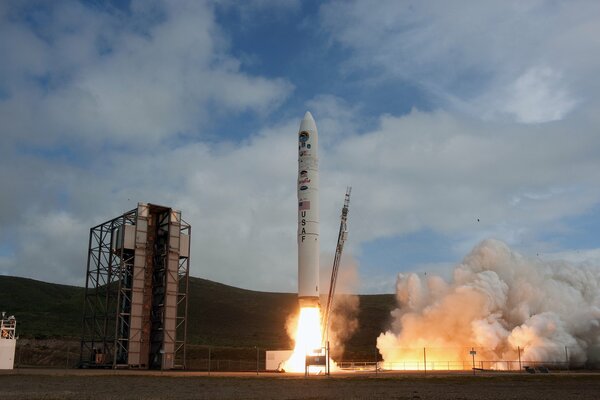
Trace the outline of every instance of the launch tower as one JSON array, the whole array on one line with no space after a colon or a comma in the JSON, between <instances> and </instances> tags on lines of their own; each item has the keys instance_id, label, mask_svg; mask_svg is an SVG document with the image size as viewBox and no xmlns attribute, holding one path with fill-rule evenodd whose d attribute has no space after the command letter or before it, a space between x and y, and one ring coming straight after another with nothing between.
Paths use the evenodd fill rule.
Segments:
<instances>
[{"instance_id":1,"label":"launch tower","mask_svg":"<svg viewBox=\"0 0 600 400\"><path fill-rule=\"evenodd\" d=\"M191 226L181 219L181 212L167 207L151 204L139 203L136 209L94 227L90 231L80 357L80 365L94 367L157 369L185 368L186 352L186 326Z\"/></svg>"}]
</instances>

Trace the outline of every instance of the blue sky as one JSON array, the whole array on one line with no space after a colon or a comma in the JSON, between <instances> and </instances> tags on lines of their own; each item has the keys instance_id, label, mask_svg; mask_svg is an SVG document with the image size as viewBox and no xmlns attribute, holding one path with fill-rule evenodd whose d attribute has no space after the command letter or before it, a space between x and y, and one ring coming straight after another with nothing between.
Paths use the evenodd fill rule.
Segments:
<instances>
[{"instance_id":1,"label":"blue sky","mask_svg":"<svg viewBox=\"0 0 600 400\"><path fill-rule=\"evenodd\" d=\"M296 287L295 135L305 110L311 110L320 132L322 265L327 268L334 249L345 186L353 186L345 266L360 278L347 289L365 293L393 292L397 273L413 271L450 275L453 267L481 240L495 237L526 256L600 263L600 185L599 82L596 76L600 66L600 5L593 1L437 2L369 1L105 1L1 2L0 11L0 134L4 143L0 148L0 274L22 276L54 282L84 284L88 228L133 208L139 200L178 207L193 227L192 275L256 290L294 291Z\"/></svg>"}]
</instances>

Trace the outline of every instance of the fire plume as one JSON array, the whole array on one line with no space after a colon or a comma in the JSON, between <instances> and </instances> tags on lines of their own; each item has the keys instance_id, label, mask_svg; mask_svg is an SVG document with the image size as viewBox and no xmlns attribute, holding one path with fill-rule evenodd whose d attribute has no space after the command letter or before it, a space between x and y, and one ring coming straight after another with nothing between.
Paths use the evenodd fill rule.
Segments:
<instances>
[{"instance_id":1,"label":"fire plume","mask_svg":"<svg viewBox=\"0 0 600 400\"><path fill-rule=\"evenodd\" d=\"M282 368L288 372L305 372L305 360L307 355L321 355L322 341L321 313L319 307L301 307L294 336L295 346L292 356L283 364Z\"/></svg>"}]
</instances>

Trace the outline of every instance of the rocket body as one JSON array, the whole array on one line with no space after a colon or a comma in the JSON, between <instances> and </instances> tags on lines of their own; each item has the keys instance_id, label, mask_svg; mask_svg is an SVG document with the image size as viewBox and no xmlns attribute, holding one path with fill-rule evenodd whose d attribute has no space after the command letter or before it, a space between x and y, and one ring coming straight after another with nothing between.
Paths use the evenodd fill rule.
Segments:
<instances>
[{"instance_id":1,"label":"rocket body","mask_svg":"<svg viewBox=\"0 0 600 400\"><path fill-rule=\"evenodd\" d=\"M299 151L297 191L298 199L298 294L300 306L319 306L319 257L320 253L319 236L319 200L318 147L318 134L315 122L310 112L306 112L299 129L298 136L298 147Z\"/></svg>"}]
</instances>

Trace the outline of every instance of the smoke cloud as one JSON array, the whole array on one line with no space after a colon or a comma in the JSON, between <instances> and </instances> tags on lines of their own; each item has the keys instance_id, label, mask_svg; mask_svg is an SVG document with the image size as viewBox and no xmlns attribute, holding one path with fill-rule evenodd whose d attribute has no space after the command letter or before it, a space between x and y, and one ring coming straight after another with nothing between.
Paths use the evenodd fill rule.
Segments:
<instances>
[{"instance_id":1,"label":"smoke cloud","mask_svg":"<svg viewBox=\"0 0 600 400\"><path fill-rule=\"evenodd\" d=\"M529 259L513 251L505 244L496 240L486 240L476 246L454 270L452 281L448 282L437 276L421 277L415 274L399 274L396 285L396 294L399 307L392 312L393 321L391 329L379 336L377 346L386 363L403 360L410 349L424 348L441 349L438 357L447 360L470 361L469 348L478 348L478 355L488 360L516 360L519 347L523 361L565 362L567 357L572 364L599 361L598 351L600 342L600 268L596 265L570 265L564 262Z\"/></svg>"},{"instance_id":2,"label":"smoke cloud","mask_svg":"<svg viewBox=\"0 0 600 400\"><path fill-rule=\"evenodd\" d=\"M343 356L345 348L345 343L351 338L358 328L359 298L355 293L359 283L358 266L357 261L350 255L342 257L339 268L333 305L330 317L330 327L328 340L330 344L330 354L332 359L339 359ZM327 291L321 294L321 304L323 308L326 307L331 275L331 267L333 260L332 256L328 268L321 267L320 283L322 289Z\"/></svg>"},{"instance_id":3,"label":"smoke cloud","mask_svg":"<svg viewBox=\"0 0 600 400\"><path fill-rule=\"evenodd\" d=\"M331 314L329 342L330 342L330 352L331 358L338 360L342 358L345 348L345 343L351 338L358 328L358 321L359 299L358 295L344 294L340 294L335 296L333 307Z\"/></svg>"}]
</instances>

